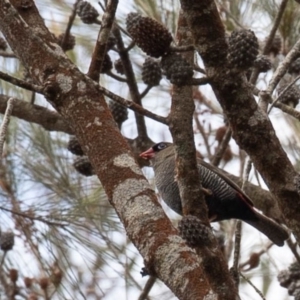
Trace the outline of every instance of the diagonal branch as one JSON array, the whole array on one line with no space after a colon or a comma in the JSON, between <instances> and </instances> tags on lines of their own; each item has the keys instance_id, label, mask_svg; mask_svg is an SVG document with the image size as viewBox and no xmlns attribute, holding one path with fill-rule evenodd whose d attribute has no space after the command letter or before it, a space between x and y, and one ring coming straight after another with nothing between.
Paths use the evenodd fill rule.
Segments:
<instances>
[{"instance_id":1,"label":"diagonal branch","mask_svg":"<svg viewBox=\"0 0 300 300\"><path fill-rule=\"evenodd\" d=\"M57 112L38 105L33 105L27 102L15 99L14 108L12 112L12 116L18 117L20 119L33 123L41 125L45 129L49 131L57 131L64 132L70 134L74 134L74 132L66 122L62 118ZM8 101L10 97L0 94L0 113L4 113Z\"/></svg>"},{"instance_id":2,"label":"diagonal branch","mask_svg":"<svg viewBox=\"0 0 300 300\"><path fill-rule=\"evenodd\" d=\"M161 123L166 124L167 124L167 118L157 115L148 110L145 109L141 106L132 101L128 100L125 99L100 86L98 87L99 91L103 92L103 94L122 105L127 107L127 108L131 109L137 113L142 116L146 116Z\"/></svg>"},{"instance_id":3,"label":"diagonal branch","mask_svg":"<svg viewBox=\"0 0 300 300\"><path fill-rule=\"evenodd\" d=\"M107 52L107 43L114 21L116 11L118 5L118 1L114 0L107 1L106 9L103 15L101 23L101 27L98 36L92 58L89 68L88 72L88 76L92 78L94 81L98 82L100 78L100 72L101 68L105 55Z\"/></svg>"},{"instance_id":4,"label":"diagonal branch","mask_svg":"<svg viewBox=\"0 0 300 300\"><path fill-rule=\"evenodd\" d=\"M42 87L39 86L14 77L6 73L0 71L0 79L4 80L16 86L18 86L27 90L34 91L32 92L42 93Z\"/></svg>"},{"instance_id":5,"label":"diagonal branch","mask_svg":"<svg viewBox=\"0 0 300 300\"><path fill-rule=\"evenodd\" d=\"M283 76L284 76L288 69L291 63L299 56L300 48L300 38L297 42L279 65L275 72L274 73L271 80L270 81L267 90L265 91L271 95L272 95L277 85Z\"/></svg>"},{"instance_id":6,"label":"diagonal branch","mask_svg":"<svg viewBox=\"0 0 300 300\"><path fill-rule=\"evenodd\" d=\"M281 21L287 5L288 1L289 0L282 0L281 4L280 4L278 12L274 21L273 26L268 37L263 49L262 54L264 55L268 54L268 52L271 46L275 36L277 30ZM258 69L256 68L255 67L252 73L249 81L253 84L255 84L257 80L259 73L260 73Z\"/></svg>"},{"instance_id":7,"label":"diagonal branch","mask_svg":"<svg viewBox=\"0 0 300 300\"><path fill-rule=\"evenodd\" d=\"M73 8L72 12L69 18L69 19L65 32L63 36L63 39L60 45L62 49L66 49L67 42L70 36L70 32L74 22L76 16L78 3L79 3L79 0L76 0L74 5Z\"/></svg>"}]
</instances>

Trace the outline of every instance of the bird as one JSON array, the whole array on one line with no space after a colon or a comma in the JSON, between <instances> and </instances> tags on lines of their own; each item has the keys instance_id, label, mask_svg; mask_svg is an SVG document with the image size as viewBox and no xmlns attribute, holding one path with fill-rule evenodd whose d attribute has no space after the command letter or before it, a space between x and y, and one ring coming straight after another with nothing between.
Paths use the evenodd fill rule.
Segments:
<instances>
[{"instance_id":1,"label":"bird","mask_svg":"<svg viewBox=\"0 0 300 300\"><path fill-rule=\"evenodd\" d=\"M265 235L275 244L279 246L283 246L286 239L288 239L289 235L286 229L271 219L260 213L256 210L252 201L241 189L218 168L213 166L201 159L197 158L197 164L202 186L205 191L204 195L208 211L208 217L211 222L221 221L231 219L239 219L249 224ZM150 161L155 173L155 183L161 197L168 206L177 213L182 215L182 208L179 190L176 180L175 159L175 149L173 143L164 142L160 142L140 154L141 157Z\"/></svg>"}]
</instances>

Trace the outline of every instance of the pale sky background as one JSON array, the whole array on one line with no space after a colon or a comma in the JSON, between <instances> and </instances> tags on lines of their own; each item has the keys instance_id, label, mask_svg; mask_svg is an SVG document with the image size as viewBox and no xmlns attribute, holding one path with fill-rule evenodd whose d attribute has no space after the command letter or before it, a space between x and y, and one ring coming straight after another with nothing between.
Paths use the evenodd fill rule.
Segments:
<instances>
[{"instance_id":1,"label":"pale sky background","mask_svg":"<svg viewBox=\"0 0 300 300\"><path fill-rule=\"evenodd\" d=\"M290 250L285 246L281 248L274 246L263 256L268 256L271 267L272 284L265 299L294 299L287 296L287 289L280 287L276 277L279 270L286 269L293 260ZM77 17L77 26L72 29L72 34L76 36L78 43L75 50L79 57L78 64L81 71L86 72L90 63L91 42L96 40L99 26L82 24ZM121 277L123 266L117 262L111 263L107 271L107 278L101 278L99 285L104 290L110 287L114 277L114 291L102 299L109 300L125 300L138 299L139 291L130 289L127 295L125 282ZM165 78L161 82L163 89L154 88L143 101L144 107L158 114L166 116L169 112L170 100L169 90L170 86ZM49 1L37 0L36 3L51 30L58 34L62 32L61 26L67 22L68 16L65 11L60 11ZM244 223L242 241L242 257L246 258L254 251L259 251L262 245L267 245L268 240L256 230ZM299 137L292 135L294 131L290 130L291 123L276 109L272 109L271 120L280 139L285 144L291 141L299 149ZM171 136L166 126L146 118L146 122L150 138L156 142L164 140L171 141ZM107 87L112 87L114 92L130 100L127 87L121 83L116 83L107 76L102 76L102 82ZM240 295L242 300L255 300L261 298L249 284L242 284L240 290ZM135 121L131 111L128 120L123 124L122 133L127 137L132 138L136 136ZM269 22L268 18L259 18L250 26L261 40L266 34L260 28L268 28ZM84 258L81 251L74 251L71 260L85 269L89 263L88 253ZM124 15L134 10L132 1L120 1L117 16L124 19ZM170 299L161 294L169 290L162 284L156 284L149 295L154 299ZM205 121L215 129L223 125L223 119L221 115L213 115L205 114ZM251 279L258 289L262 290L262 268L254 269L249 273L253 275ZM9 72L16 67L16 62L12 60L7 61L0 58L1 70ZM236 175L239 175L239 164L237 160L233 160L225 166L225 170ZM209 86L205 86L200 89L206 96L212 100L215 106L219 107ZM113 240L117 243L125 240L124 232L113 232ZM142 64L143 60L137 52L131 52L131 58L135 64ZM202 138L199 134L194 137L201 153L205 153ZM141 278L139 272L141 270L137 268L135 278L141 286L145 285L147 278ZM126 253L129 257L136 255L137 251L130 242ZM162 203L165 210L172 220L178 219L177 215L171 211ZM9 254L23 258L24 254L17 249L22 249L21 245ZM269 80L272 74L268 74L260 81L259 88L264 88L265 79ZM238 148L233 139L230 144L234 154L238 155ZM151 180L153 176L151 168L145 168L145 175ZM35 266L28 261L27 267L32 268L34 273ZM90 1L99 12L97 1ZM251 181L256 182L252 171L250 175ZM140 90L144 89L145 85L140 83ZM38 102L45 104L45 101L39 98ZM112 58L117 57L114 53L110 52ZM140 268L144 265L141 257ZM213 226L218 229L218 224ZM18 238L15 243L18 245ZM247 277L248 273L243 273ZM213 139L209 142L213 143Z\"/></svg>"}]
</instances>

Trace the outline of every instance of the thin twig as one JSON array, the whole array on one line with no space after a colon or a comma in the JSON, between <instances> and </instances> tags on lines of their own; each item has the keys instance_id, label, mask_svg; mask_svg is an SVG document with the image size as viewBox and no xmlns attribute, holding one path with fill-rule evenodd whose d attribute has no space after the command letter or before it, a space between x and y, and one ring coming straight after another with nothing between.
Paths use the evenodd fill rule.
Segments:
<instances>
[{"instance_id":1,"label":"thin twig","mask_svg":"<svg viewBox=\"0 0 300 300\"><path fill-rule=\"evenodd\" d=\"M135 41L131 41L129 45L126 47L126 51L128 52L136 45Z\"/></svg>"},{"instance_id":2,"label":"thin twig","mask_svg":"<svg viewBox=\"0 0 300 300\"><path fill-rule=\"evenodd\" d=\"M254 171L254 174L257 181L257 185L260 187L262 187L261 182L258 171L257 170L256 168Z\"/></svg>"},{"instance_id":3,"label":"thin twig","mask_svg":"<svg viewBox=\"0 0 300 300\"><path fill-rule=\"evenodd\" d=\"M16 99L13 110L12 115L18 118L29 122L38 124L48 131L61 131L70 134L74 134L74 130L62 119L61 115L57 113L57 112L35 104L33 105L25 101ZM0 113L4 115L9 97L0 94Z\"/></svg>"},{"instance_id":4,"label":"thin twig","mask_svg":"<svg viewBox=\"0 0 300 300\"><path fill-rule=\"evenodd\" d=\"M110 71L106 73L107 75L113 78L118 81L123 82L127 82L126 78L119 76L115 74L111 71Z\"/></svg>"},{"instance_id":5,"label":"thin twig","mask_svg":"<svg viewBox=\"0 0 300 300\"><path fill-rule=\"evenodd\" d=\"M1 206L0 205L0 210L6 211L19 216L35 221L39 221L44 223L50 226L56 226L61 227L68 226L68 224L66 222L65 224L56 222L49 221L41 217L37 217L31 216L25 213L19 212L5 208Z\"/></svg>"},{"instance_id":6,"label":"thin twig","mask_svg":"<svg viewBox=\"0 0 300 300\"><path fill-rule=\"evenodd\" d=\"M132 63L127 50L126 50L120 30L117 26L113 26L112 31L117 41L116 45L119 52L119 55L122 62L124 68L124 72L127 79L127 83L132 101L139 105L139 107L142 107L141 99L136 80L132 65ZM146 126L144 116L137 113L135 113L138 136L144 139L148 138Z\"/></svg>"},{"instance_id":7,"label":"thin twig","mask_svg":"<svg viewBox=\"0 0 300 300\"><path fill-rule=\"evenodd\" d=\"M168 123L167 118L157 115L139 105L139 104L132 102L134 101L127 100L119 96L100 86L98 86L99 91L111 99L128 108L140 115L148 117L161 123L166 124Z\"/></svg>"},{"instance_id":8,"label":"thin twig","mask_svg":"<svg viewBox=\"0 0 300 300\"><path fill-rule=\"evenodd\" d=\"M246 277L240 272L239 271L240 276L250 285L253 287L253 288L257 293L263 300L267 300L266 299L260 290Z\"/></svg>"},{"instance_id":9,"label":"thin twig","mask_svg":"<svg viewBox=\"0 0 300 300\"><path fill-rule=\"evenodd\" d=\"M117 26L120 31L129 37L131 37L129 33L123 28L120 26L115 22L114 25ZM101 2L98 2L99 5L103 11L104 12L105 12L105 8L102 4ZM97 24L102 25L101 21L98 21Z\"/></svg>"},{"instance_id":10,"label":"thin twig","mask_svg":"<svg viewBox=\"0 0 300 300\"><path fill-rule=\"evenodd\" d=\"M239 276L238 278L239 270L239 262L241 246L242 226L242 222L239 220L238 220L236 225L235 240L234 259L233 265L234 279L235 277L237 288L239 284ZM244 190L245 185L248 180L250 172L252 167L252 163L251 160L248 160L246 168L244 173L242 186L241 187L242 190Z\"/></svg>"},{"instance_id":11,"label":"thin twig","mask_svg":"<svg viewBox=\"0 0 300 300\"><path fill-rule=\"evenodd\" d=\"M291 87L300 79L300 75L298 75L291 83L287 85L284 89L278 96L276 100L272 103L271 104L270 109L269 107L268 114L269 114L273 107Z\"/></svg>"},{"instance_id":12,"label":"thin twig","mask_svg":"<svg viewBox=\"0 0 300 300\"><path fill-rule=\"evenodd\" d=\"M214 166L218 166L220 163L224 153L226 150L228 146L229 142L231 138L232 132L230 127L228 127L223 138L216 151L216 152L213 157L211 161L211 162Z\"/></svg>"},{"instance_id":13,"label":"thin twig","mask_svg":"<svg viewBox=\"0 0 300 300\"><path fill-rule=\"evenodd\" d=\"M148 85L145 89L140 95L140 98L143 99L148 93L152 88L153 86Z\"/></svg>"},{"instance_id":14,"label":"thin twig","mask_svg":"<svg viewBox=\"0 0 300 300\"><path fill-rule=\"evenodd\" d=\"M43 288L44 296L45 300L50 300L49 293L48 295L48 290L46 287L44 290Z\"/></svg>"},{"instance_id":15,"label":"thin twig","mask_svg":"<svg viewBox=\"0 0 300 300\"><path fill-rule=\"evenodd\" d=\"M274 105L274 106L280 109L284 112L290 115L300 121L300 112L291 107L280 102L279 102L275 104Z\"/></svg>"},{"instance_id":16,"label":"thin twig","mask_svg":"<svg viewBox=\"0 0 300 300\"><path fill-rule=\"evenodd\" d=\"M267 252L274 244L275 243L270 242L266 247L258 252L254 253L258 256L258 258ZM241 269L248 265L252 266L251 265L251 254L249 258L249 259L243 263L240 264L239 268ZM252 268L250 268L246 270L242 270L244 271L248 271Z\"/></svg>"},{"instance_id":17,"label":"thin twig","mask_svg":"<svg viewBox=\"0 0 300 300\"><path fill-rule=\"evenodd\" d=\"M188 81L187 85L204 85L210 83L210 79L206 77L201 77L203 78L192 78L191 82L189 83Z\"/></svg>"},{"instance_id":18,"label":"thin twig","mask_svg":"<svg viewBox=\"0 0 300 300\"><path fill-rule=\"evenodd\" d=\"M0 51L0 55L1 57L10 58L17 58L15 54L10 52L2 51Z\"/></svg>"},{"instance_id":19,"label":"thin twig","mask_svg":"<svg viewBox=\"0 0 300 300\"><path fill-rule=\"evenodd\" d=\"M239 173L239 177L242 178L244 173L246 162L247 155L245 151L240 149L239 150L239 160L240 164Z\"/></svg>"},{"instance_id":20,"label":"thin twig","mask_svg":"<svg viewBox=\"0 0 300 300\"><path fill-rule=\"evenodd\" d=\"M294 255L298 263L300 264L300 256L297 250L298 245L297 243L293 243L291 239L290 238L287 240L287 244Z\"/></svg>"},{"instance_id":21,"label":"thin twig","mask_svg":"<svg viewBox=\"0 0 300 300\"><path fill-rule=\"evenodd\" d=\"M205 70L197 65L195 63L194 68L194 70L203 74L206 74Z\"/></svg>"},{"instance_id":22,"label":"thin twig","mask_svg":"<svg viewBox=\"0 0 300 300\"><path fill-rule=\"evenodd\" d=\"M102 26L102 24L101 20L96 19L93 24L96 24Z\"/></svg>"},{"instance_id":23,"label":"thin twig","mask_svg":"<svg viewBox=\"0 0 300 300\"><path fill-rule=\"evenodd\" d=\"M228 220L228 229L227 231L225 226L227 240L225 252L226 261L228 262L231 256L232 251L233 253L234 243L234 237L236 225L237 220L235 219L231 219L233 220ZM222 222L221 221L220 226L222 226Z\"/></svg>"},{"instance_id":24,"label":"thin twig","mask_svg":"<svg viewBox=\"0 0 300 300\"><path fill-rule=\"evenodd\" d=\"M62 49L65 49L67 42L69 38L71 29L73 25L76 15L77 11L77 7L79 0L76 0L76 2L74 4L72 12L69 18L69 20L64 34L63 39L60 46L61 46Z\"/></svg>"},{"instance_id":25,"label":"thin twig","mask_svg":"<svg viewBox=\"0 0 300 300\"><path fill-rule=\"evenodd\" d=\"M118 1L108 0L107 3L106 9L102 17L102 25L100 28L95 48L94 49L91 62L89 68L88 72L88 76L94 80L94 81L98 82L100 78L100 72L103 61L105 56L107 52L107 42L111 32L114 22L116 10L118 5Z\"/></svg>"},{"instance_id":26,"label":"thin twig","mask_svg":"<svg viewBox=\"0 0 300 300\"><path fill-rule=\"evenodd\" d=\"M242 184L241 189L244 190L245 185L248 181L250 172L252 167L252 161L249 159L247 163L243 179L243 183Z\"/></svg>"},{"instance_id":27,"label":"thin twig","mask_svg":"<svg viewBox=\"0 0 300 300\"><path fill-rule=\"evenodd\" d=\"M244 27L235 17L225 6L220 3L218 3L222 11L224 11L226 15L230 17L236 24L237 25L242 29L244 29Z\"/></svg>"},{"instance_id":28,"label":"thin twig","mask_svg":"<svg viewBox=\"0 0 300 300\"><path fill-rule=\"evenodd\" d=\"M16 86L18 86L27 90L28 90L42 94L43 87L35 85L26 81L16 78L6 73L0 71L0 79L4 80Z\"/></svg>"},{"instance_id":29,"label":"thin twig","mask_svg":"<svg viewBox=\"0 0 300 300\"><path fill-rule=\"evenodd\" d=\"M185 46L172 46L169 48L170 52L179 52L194 51L195 49L194 45L189 45Z\"/></svg>"},{"instance_id":30,"label":"thin twig","mask_svg":"<svg viewBox=\"0 0 300 300\"><path fill-rule=\"evenodd\" d=\"M280 5L275 19L273 23L273 26L269 35L266 42L262 52L263 56L264 55L268 54L268 52L271 46L277 30L281 21L282 18L288 2L288 0L282 0L281 4Z\"/></svg>"},{"instance_id":31,"label":"thin twig","mask_svg":"<svg viewBox=\"0 0 300 300\"><path fill-rule=\"evenodd\" d=\"M277 30L279 26L281 20L285 10L288 0L282 0L281 4L280 5L275 19L273 23L273 26L267 39L263 49L262 54L265 55L267 54L271 46ZM259 73L260 73L258 69L256 68L255 67L252 73L249 81L253 84L255 84L257 80Z\"/></svg>"},{"instance_id":32,"label":"thin twig","mask_svg":"<svg viewBox=\"0 0 300 300\"><path fill-rule=\"evenodd\" d=\"M211 157L211 151L207 136L201 123L199 119L198 120L198 116L195 112L194 114L194 118L197 128L201 134L205 145L208 156L209 157Z\"/></svg>"},{"instance_id":33,"label":"thin twig","mask_svg":"<svg viewBox=\"0 0 300 300\"><path fill-rule=\"evenodd\" d=\"M274 73L273 76L270 81L267 89L266 92L271 95L275 89L277 85L283 76L284 76L290 65L299 55L300 49L300 38L288 54L287 54L285 58L280 64Z\"/></svg>"},{"instance_id":34,"label":"thin twig","mask_svg":"<svg viewBox=\"0 0 300 300\"><path fill-rule=\"evenodd\" d=\"M234 258L232 270L234 275L233 277L235 281L237 289L239 285L239 275L238 271L239 267L240 249L241 243L241 239L242 233L241 235L242 229L242 224L241 220L237 220L236 224L234 250Z\"/></svg>"},{"instance_id":35,"label":"thin twig","mask_svg":"<svg viewBox=\"0 0 300 300\"><path fill-rule=\"evenodd\" d=\"M156 281L156 277L154 276L150 276L146 283L146 284L143 290L138 299L139 300L145 300L147 298L150 291L154 285L155 281Z\"/></svg>"},{"instance_id":36,"label":"thin twig","mask_svg":"<svg viewBox=\"0 0 300 300\"><path fill-rule=\"evenodd\" d=\"M0 264L0 268L3 269L3 265L7 254L7 251L4 251L3 256L2 256Z\"/></svg>"},{"instance_id":37,"label":"thin twig","mask_svg":"<svg viewBox=\"0 0 300 300\"><path fill-rule=\"evenodd\" d=\"M0 281L2 286L4 290L6 295L9 295L11 290L11 288L8 282L7 281L7 275L6 275L3 267L3 263L6 256L7 251L5 251L2 257L0 265Z\"/></svg>"},{"instance_id":38,"label":"thin twig","mask_svg":"<svg viewBox=\"0 0 300 300\"><path fill-rule=\"evenodd\" d=\"M6 136L8 126L10 117L13 109L14 102L14 98L10 98L7 103L7 106L3 119L0 129L0 159L2 159L3 149L3 147Z\"/></svg>"}]
</instances>

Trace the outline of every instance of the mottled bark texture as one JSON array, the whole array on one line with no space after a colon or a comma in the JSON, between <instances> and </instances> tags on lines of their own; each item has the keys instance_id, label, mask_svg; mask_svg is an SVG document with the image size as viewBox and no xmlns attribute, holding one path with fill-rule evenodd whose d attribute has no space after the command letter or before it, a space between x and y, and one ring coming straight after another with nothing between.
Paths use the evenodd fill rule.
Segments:
<instances>
[{"instance_id":1,"label":"mottled bark texture","mask_svg":"<svg viewBox=\"0 0 300 300\"><path fill-rule=\"evenodd\" d=\"M253 96L252 91L247 82L245 76L240 73L236 73L228 68L226 61L226 56L227 48L225 40L225 31L217 10L216 6L213 0L205 0L201 1L193 0L181 0L182 7L192 33L195 46L203 60L206 68L207 75L212 81L212 87L226 115L232 129L234 138L238 145L247 152L254 164L278 202L287 223L295 235L299 244L300 238L300 210L299 177L281 146L271 123L268 117L258 106Z\"/></svg>"},{"instance_id":2,"label":"mottled bark texture","mask_svg":"<svg viewBox=\"0 0 300 300\"><path fill-rule=\"evenodd\" d=\"M193 117L195 108L194 103L192 86L178 86L174 85L173 88L171 112L169 120L169 125L175 147L176 159L176 179L179 188L184 215L193 215L200 219L203 224L209 226L208 215L203 193L201 187L199 172L197 167L195 145L194 147ZM217 241L214 239L207 243L206 247L197 247L196 250L201 258L201 264L212 289L218 299L230 299L235 300L237 296L237 290L228 269L225 259L217 245ZM182 13L180 13L177 32L177 41L180 46L185 46L191 44L191 36L189 28L185 18ZM194 52L190 51L181 55L192 65L194 61Z\"/></svg>"},{"instance_id":3,"label":"mottled bark texture","mask_svg":"<svg viewBox=\"0 0 300 300\"><path fill-rule=\"evenodd\" d=\"M19 7L20 1L0 1L0 29L13 50L32 77L35 82L44 87L44 95L75 133L81 145L88 156L112 204L125 227L127 234L143 256L147 267L151 273L159 277L175 294L180 299L204 299L210 292L210 288L200 266L200 260L193 250L186 246L184 242L179 236L159 205L154 192L142 174L125 140L121 135L110 113L103 96L99 91L96 83L79 71L65 55L45 26L33 3L27 10Z\"/></svg>"}]
</instances>

